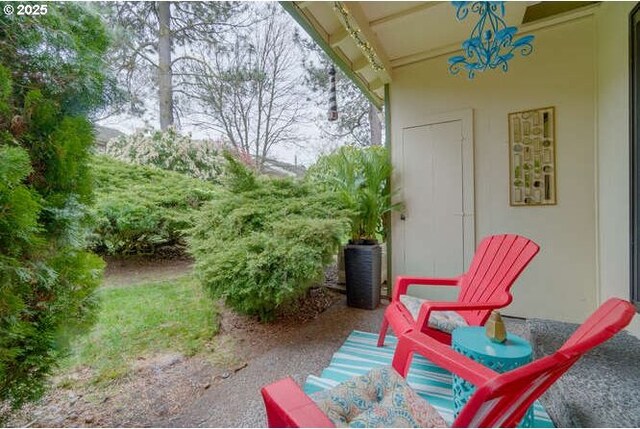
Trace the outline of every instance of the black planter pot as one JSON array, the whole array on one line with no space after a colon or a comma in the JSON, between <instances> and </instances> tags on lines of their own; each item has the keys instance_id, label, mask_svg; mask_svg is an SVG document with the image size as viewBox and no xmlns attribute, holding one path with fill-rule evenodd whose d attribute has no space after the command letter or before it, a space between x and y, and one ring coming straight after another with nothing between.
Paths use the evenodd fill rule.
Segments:
<instances>
[{"instance_id":1,"label":"black planter pot","mask_svg":"<svg viewBox=\"0 0 640 429\"><path fill-rule=\"evenodd\" d=\"M347 306L372 310L376 308L380 302L381 282L381 247L377 244L369 244L363 245L357 244L350 244L344 247L344 256L347 299Z\"/></svg>"}]
</instances>

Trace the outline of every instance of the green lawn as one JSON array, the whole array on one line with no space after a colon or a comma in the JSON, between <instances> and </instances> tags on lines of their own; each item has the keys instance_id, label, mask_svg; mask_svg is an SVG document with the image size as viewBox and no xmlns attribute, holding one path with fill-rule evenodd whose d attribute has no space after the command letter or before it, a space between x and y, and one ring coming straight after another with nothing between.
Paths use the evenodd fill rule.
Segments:
<instances>
[{"instance_id":1,"label":"green lawn","mask_svg":"<svg viewBox=\"0 0 640 429\"><path fill-rule=\"evenodd\" d=\"M159 352L177 352L189 356L194 355L204 350L206 345L218 332L218 315L215 305L191 275L174 280L113 288L103 288L98 291L101 306L96 323L91 332L74 343L71 355L63 364L63 370L71 370L78 367L90 367L93 371L95 382L109 381L127 374L136 358L149 356Z\"/></svg>"}]
</instances>

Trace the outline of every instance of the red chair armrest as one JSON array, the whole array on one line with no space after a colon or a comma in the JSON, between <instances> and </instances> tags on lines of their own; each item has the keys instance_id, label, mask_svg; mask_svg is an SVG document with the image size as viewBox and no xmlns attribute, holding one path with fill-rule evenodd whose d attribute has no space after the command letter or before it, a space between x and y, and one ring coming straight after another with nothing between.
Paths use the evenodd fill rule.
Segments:
<instances>
[{"instance_id":1,"label":"red chair armrest","mask_svg":"<svg viewBox=\"0 0 640 429\"><path fill-rule=\"evenodd\" d=\"M336 427L331 421L317 406L310 397L306 395L293 379L286 378L266 386L261 389L262 394L267 414L268 427L279 427L294 428L305 427Z\"/></svg>"},{"instance_id":2,"label":"red chair armrest","mask_svg":"<svg viewBox=\"0 0 640 429\"><path fill-rule=\"evenodd\" d=\"M422 303L417 320L417 326L421 328L427 326L431 311L456 311L460 312L502 308L509 304L510 300L508 301L486 303L467 303L438 301L427 301Z\"/></svg>"},{"instance_id":3,"label":"red chair armrest","mask_svg":"<svg viewBox=\"0 0 640 429\"><path fill-rule=\"evenodd\" d=\"M406 333L400 336L396 351L393 360L393 367L401 376L406 377L411 361L409 358L412 353L417 353L429 360L436 365L457 375L477 386L481 385L498 376L499 374L485 366L455 351L448 345L444 344L433 338L421 332L415 330Z\"/></svg>"},{"instance_id":4,"label":"red chair armrest","mask_svg":"<svg viewBox=\"0 0 640 429\"><path fill-rule=\"evenodd\" d=\"M434 278L418 277L398 276L393 291L393 301L399 300L400 295L406 294L409 286L412 285L437 286L458 286L460 282L461 277L449 278Z\"/></svg>"}]
</instances>

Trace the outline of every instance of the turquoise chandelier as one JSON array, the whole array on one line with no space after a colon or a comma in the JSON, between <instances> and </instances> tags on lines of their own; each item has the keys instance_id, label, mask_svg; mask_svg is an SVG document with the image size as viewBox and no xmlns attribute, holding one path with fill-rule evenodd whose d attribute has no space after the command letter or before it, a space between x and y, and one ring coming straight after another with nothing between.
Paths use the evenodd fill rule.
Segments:
<instances>
[{"instance_id":1,"label":"turquoise chandelier","mask_svg":"<svg viewBox=\"0 0 640 429\"><path fill-rule=\"evenodd\" d=\"M449 57L449 72L455 75L459 73L462 68L466 70L470 79L474 78L476 72L480 72L501 67L504 72L508 71L508 62L518 53L523 56L529 55L533 50L532 42L535 36L527 35L515 39L517 28L513 26L508 27L503 19L505 14L505 5L503 1L478 1L474 2L460 1L452 1L453 6L456 7L456 17L460 22L468 16L470 10L479 16L478 21L472 31L470 38L461 43L464 55Z\"/></svg>"}]
</instances>

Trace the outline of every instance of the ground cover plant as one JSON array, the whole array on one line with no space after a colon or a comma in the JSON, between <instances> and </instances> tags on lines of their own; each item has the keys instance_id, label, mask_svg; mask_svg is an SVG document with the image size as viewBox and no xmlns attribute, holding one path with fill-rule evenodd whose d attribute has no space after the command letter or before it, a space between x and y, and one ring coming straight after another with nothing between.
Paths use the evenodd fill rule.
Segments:
<instances>
[{"instance_id":1,"label":"ground cover plant","mask_svg":"<svg viewBox=\"0 0 640 429\"><path fill-rule=\"evenodd\" d=\"M192 178L182 174L150 167L129 164L104 156L96 156L91 163L95 180L95 204L91 210L95 225L91 240L92 248L101 253L111 255L122 255L143 254L152 255L181 254L185 249L185 230L193 226L193 216L205 201L213 200L218 192L218 187L208 182Z\"/></svg>"},{"instance_id":2,"label":"ground cover plant","mask_svg":"<svg viewBox=\"0 0 640 429\"><path fill-rule=\"evenodd\" d=\"M40 396L43 391L43 382L63 353L71 335L91 324L96 302L93 291L100 283L103 264L99 257L85 251L87 224L86 206L92 201L92 182L88 166L89 150L95 138L88 117L99 110L111 97L112 81L106 75L103 60L109 41L105 30L99 19L77 4L63 2L42 16L2 15L0 22L0 421L8 410Z\"/></svg>"},{"instance_id":3,"label":"ground cover plant","mask_svg":"<svg viewBox=\"0 0 640 429\"><path fill-rule=\"evenodd\" d=\"M101 302L101 307L95 325L88 335L83 336L74 342L71 355L63 364L65 372L83 368L91 368L93 382L107 382L126 375L132 370L132 364L138 357L148 357L166 351L177 352L187 356L192 356L204 350L207 344L218 331L218 315L206 294L198 283L191 275L174 280L129 285L121 287L102 287L97 294Z\"/></svg>"},{"instance_id":4,"label":"ground cover plant","mask_svg":"<svg viewBox=\"0 0 640 429\"><path fill-rule=\"evenodd\" d=\"M225 193L203 207L190 234L190 250L196 261L195 267L198 278L214 297L225 299L226 304L240 312L258 316L265 321L271 318L278 307L305 293L311 285L323 275L323 267L332 261L342 237L348 229L346 213L340 208L334 194L320 191L312 185L290 179L259 178L237 161L229 158L229 166Z\"/></svg>"}]
</instances>

